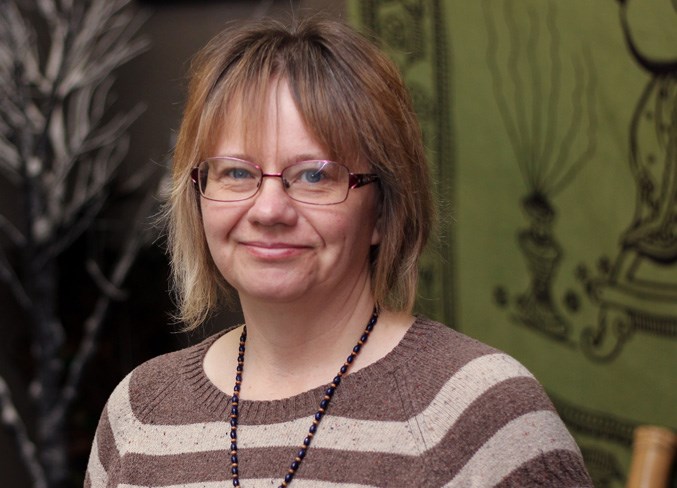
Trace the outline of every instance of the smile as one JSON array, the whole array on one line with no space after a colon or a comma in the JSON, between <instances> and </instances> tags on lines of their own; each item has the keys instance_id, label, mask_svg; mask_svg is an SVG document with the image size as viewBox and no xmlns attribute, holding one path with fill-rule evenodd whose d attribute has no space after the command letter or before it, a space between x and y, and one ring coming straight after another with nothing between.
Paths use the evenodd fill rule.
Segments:
<instances>
[{"instance_id":1,"label":"smile","mask_svg":"<svg viewBox=\"0 0 677 488\"><path fill-rule=\"evenodd\" d=\"M250 242L242 242L241 244L248 253L253 256L262 259L270 260L273 259L282 259L295 257L309 250L311 246L300 245L288 243L279 243L261 242L254 241Z\"/></svg>"}]
</instances>

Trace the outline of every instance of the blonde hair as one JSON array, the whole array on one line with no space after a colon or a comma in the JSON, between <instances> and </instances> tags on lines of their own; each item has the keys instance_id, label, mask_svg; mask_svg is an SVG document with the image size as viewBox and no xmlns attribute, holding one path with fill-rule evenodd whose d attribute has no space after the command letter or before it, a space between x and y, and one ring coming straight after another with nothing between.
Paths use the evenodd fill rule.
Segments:
<instances>
[{"instance_id":1,"label":"blonde hair","mask_svg":"<svg viewBox=\"0 0 677 488\"><path fill-rule=\"evenodd\" d=\"M223 301L233 294L213 262L206 243L200 215L199 199L190 177L191 169L211 154L218 131L223 129L226 111L234 102L247 109L239 121L252 129L265 110L264 101L272 79L283 79L287 82L307 128L328 151L331 158L340 161L362 161L379 177L379 228L382 237L380 245L372 249L370 262L373 293L376 303L387 309L411 311L415 300L418 275L418 260L433 226L434 208L428 171L420 129L407 91L396 67L377 47L350 27L336 21L305 19L289 27L274 21L259 22L221 32L198 53L191 66L188 96L174 154L171 193L166 212L170 257L179 317L189 330L196 327Z\"/></svg>"}]
</instances>

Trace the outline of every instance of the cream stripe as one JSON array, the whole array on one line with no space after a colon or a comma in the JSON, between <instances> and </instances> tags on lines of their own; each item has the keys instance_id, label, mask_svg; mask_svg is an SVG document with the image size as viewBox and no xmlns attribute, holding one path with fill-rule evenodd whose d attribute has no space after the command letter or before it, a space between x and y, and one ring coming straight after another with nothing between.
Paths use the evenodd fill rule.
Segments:
<instances>
[{"instance_id":1,"label":"cream stripe","mask_svg":"<svg viewBox=\"0 0 677 488\"><path fill-rule=\"evenodd\" d=\"M323 419L321 428L313 441L313 446L361 452L379 452L403 455L418 455L422 453L410 451L412 445L424 445L426 450L434 447L454 424L469 405L490 388L508 379L520 377L531 377L530 373L519 363L507 355L498 353L477 358L465 365L445 383L424 411L404 422L359 420L328 415ZM109 416L120 456L130 452L152 455L165 455L222 450L226 444L230 429L228 422L199 423L184 425L152 425L140 423L132 413L129 398L129 375L115 391L109 404ZM258 426L242 425L238 430L240 448L287 446L298 444L305 434L310 423L307 417L288 422ZM410 438L414 442L403 442Z\"/></svg>"},{"instance_id":2,"label":"cream stripe","mask_svg":"<svg viewBox=\"0 0 677 488\"><path fill-rule=\"evenodd\" d=\"M570 436L561 436L560 421L556 413L549 411L539 411L526 414L510 422L500 430L480 448L452 481L444 486L448 488L457 487L466 487L471 488L478 487L493 486L497 484L514 470L530 460L540 455L557 450L565 450L573 452L579 452L578 447Z\"/></svg>"},{"instance_id":3,"label":"cream stripe","mask_svg":"<svg viewBox=\"0 0 677 488\"><path fill-rule=\"evenodd\" d=\"M373 485L337 483L325 481L298 479L293 479L293 486L301 488L378 488ZM249 488L268 488L279 485L281 479L241 479L241 484ZM229 485L231 484L223 481L209 482L182 484L162 486L162 488L224 488L224 484ZM120 484L117 488L148 488L147 486L124 484Z\"/></svg>"},{"instance_id":4,"label":"cream stripe","mask_svg":"<svg viewBox=\"0 0 677 488\"><path fill-rule=\"evenodd\" d=\"M95 435L92 445L87 469L91 483L91 488L105 487L108 481L108 476L106 471L99 458L98 435Z\"/></svg>"}]
</instances>

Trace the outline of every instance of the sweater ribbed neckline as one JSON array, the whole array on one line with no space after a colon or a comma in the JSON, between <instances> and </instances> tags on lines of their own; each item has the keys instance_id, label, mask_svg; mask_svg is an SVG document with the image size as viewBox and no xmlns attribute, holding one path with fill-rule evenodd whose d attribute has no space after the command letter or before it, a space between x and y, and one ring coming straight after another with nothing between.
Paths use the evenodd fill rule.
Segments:
<instances>
[{"instance_id":1,"label":"sweater ribbed neckline","mask_svg":"<svg viewBox=\"0 0 677 488\"><path fill-rule=\"evenodd\" d=\"M205 373L203 363L209 347L229 329L213 335L202 342L186 350L181 366L181 373L189 394L199 406L213 415L222 416L228 412L231 396L217 388L209 379ZM367 385L382 378L408 362L432 332L435 323L425 318L417 317L398 344L382 358L357 371L344 376L339 390ZM278 422L302 415L313 415L324 394L325 386L321 386L288 398L276 400L239 400L239 415L242 422L258 423L259 421ZM224 373L234 376L234 372L229 371ZM337 372L341 365L336 366Z\"/></svg>"}]
</instances>

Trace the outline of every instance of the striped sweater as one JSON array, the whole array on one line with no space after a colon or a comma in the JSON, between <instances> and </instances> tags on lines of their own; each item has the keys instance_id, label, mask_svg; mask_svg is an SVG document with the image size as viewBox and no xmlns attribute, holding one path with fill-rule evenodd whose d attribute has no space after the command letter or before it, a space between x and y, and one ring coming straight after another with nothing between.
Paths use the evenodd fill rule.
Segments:
<instances>
[{"instance_id":1,"label":"striped sweater","mask_svg":"<svg viewBox=\"0 0 677 488\"><path fill-rule=\"evenodd\" d=\"M343 378L291 487L490 487L592 487L578 448L537 381L523 366L507 355L427 319L418 318L398 345L381 360ZM104 409L92 447L85 487L154 487L211 488L231 486L228 417L230 396L217 389L207 378L201 365L207 349L217 339L216 335L195 346L153 359L137 368L118 385ZM287 399L272 401L240 401L238 446L240 481L243 488L277 487L302 441L324 392L321 387Z\"/></svg>"}]
</instances>

